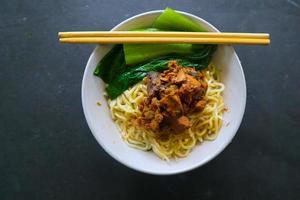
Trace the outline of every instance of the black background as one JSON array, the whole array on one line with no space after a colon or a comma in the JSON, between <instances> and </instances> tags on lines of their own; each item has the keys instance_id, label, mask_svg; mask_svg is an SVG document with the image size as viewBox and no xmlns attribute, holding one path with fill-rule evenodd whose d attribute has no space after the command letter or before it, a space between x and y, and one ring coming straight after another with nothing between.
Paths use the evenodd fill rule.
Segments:
<instances>
[{"instance_id":1,"label":"black background","mask_svg":"<svg viewBox=\"0 0 300 200\"><path fill-rule=\"evenodd\" d=\"M300 199L300 125L300 90L300 53L300 0L212 0L202 1L190 0L166 1L134 0L123 1L75 0L54 1L39 0L1 0L0 9L0 167L0 200L23 199L87 199L91 200L96 199ZM163 9L168 6L197 15L209 21L222 31L249 32L269 32L273 43L269 46L241 46L236 48L244 69L247 83L247 103L245 115L239 131L231 144L215 159L202 167L187 173L171 176L154 176L140 173L127 168L106 154L93 137L86 123L81 106L81 80L87 60L94 47L93 45L62 45L57 42L57 31L84 30L108 30L125 19L139 13L157 9Z\"/></svg>"}]
</instances>

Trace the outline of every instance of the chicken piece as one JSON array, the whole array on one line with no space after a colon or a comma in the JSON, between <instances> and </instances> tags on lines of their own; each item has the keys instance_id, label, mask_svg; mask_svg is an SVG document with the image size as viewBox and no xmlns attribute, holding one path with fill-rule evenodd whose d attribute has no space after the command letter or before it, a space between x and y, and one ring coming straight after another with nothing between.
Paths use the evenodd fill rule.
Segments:
<instances>
[{"instance_id":1,"label":"chicken piece","mask_svg":"<svg viewBox=\"0 0 300 200\"><path fill-rule=\"evenodd\" d=\"M187 74L186 77L186 81L188 85L189 83L190 87L194 88L197 87L201 87L201 83L196 79L192 76Z\"/></svg>"},{"instance_id":2,"label":"chicken piece","mask_svg":"<svg viewBox=\"0 0 300 200\"><path fill-rule=\"evenodd\" d=\"M183 109L181 101L178 95L168 95L164 97L160 100L160 105L164 108L165 108L168 113L172 116L176 116L182 113Z\"/></svg>"},{"instance_id":3,"label":"chicken piece","mask_svg":"<svg viewBox=\"0 0 300 200\"><path fill-rule=\"evenodd\" d=\"M181 67L178 65L176 60L172 60L174 61L170 61L168 64L169 71L170 70L171 70L175 72L179 72L178 71Z\"/></svg>"},{"instance_id":4,"label":"chicken piece","mask_svg":"<svg viewBox=\"0 0 300 200\"><path fill-rule=\"evenodd\" d=\"M180 70L177 75L175 81L175 83L180 83L186 80L186 76L183 70Z\"/></svg>"},{"instance_id":5,"label":"chicken piece","mask_svg":"<svg viewBox=\"0 0 300 200\"><path fill-rule=\"evenodd\" d=\"M160 124L163 120L163 115L159 113L157 114L156 114L154 119L151 120L150 124L150 128L153 130L159 130L160 126Z\"/></svg>"},{"instance_id":6,"label":"chicken piece","mask_svg":"<svg viewBox=\"0 0 300 200\"><path fill-rule=\"evenodd\" d=\"M206 91L207 90L202 87L198 87L194 89L193 92L193 100L197 101L203 99L205 95Z\"/></svg>"},{"instance_id":7,"label":"chicken piece","mask_svg":"<svg viewBox=\"0 0 300 200\"><path fill-rule=\"evenodd\" d=\"M154 131L159 129L159 122L155 120L153 120L151 121L149 127L150 125L150 129L154 130Z\"/></svg>"},{"instance_id":8,"label":"chicken piece","mask_svg":"<svg viewBox=\"0 0 300 200\"><path fill-rule=\"evenodd\" d=\"M179 94L181 98L182 101L188 105L192 102L193 98L191 91L192 93L192 89L190 85L188 84L183 84L179 90Z\"/></svg>"},{"instance_id":9,"label":"chicken piece","mask_svg":"<svg viewBox=\"0 0 300 200\"><path fill-rule=\"evenodd\" d=\"M160 97L163 98L165 96L170 95L174 95L178 89L179 88L175 85L169 85L164 91L160 92Z\"/></svg>"},{"instance_id":10,"label":"chicken piece","mask_svg":"<svg viewBox=\"0 0 300 200\"><path fill-rule=\"evenodd\" d=\"M155 97L151 99L151 104L150 102L149 108L153 111L154 111L158 110L159 106L159 102L157 98Z\"/></svg>"},{"instance_id":11,"label":"chicken piece","mask_svg":"<svg viewBox=\"0 0 300 200\"><path fill-rule=\"evenodd\" d=\"M161 75L160 80L164 82L168 82L169 80L169 76L162 76Z\"/></svg>"},{"instance_id":12,"label":"chicken piece","mask_svg":"<svg viewBox=\"0 0 300 200\"><path fill-rule=\"evenodd\" d=\"M199 81L201 82L201 85L206 91L208 86L207 83L203 81Z\"/></svg>"},{"instance_id":13,"label":"chicken piece","mask_svg":"<svg viewBox=\"0 0 300 200\"><path fill-rule=\"evenodd\" d=\"M206 101L205 100L201 100L197 102L195 106L194 111L199 111L197 112L203 111L206 105Z\"/></svg>"},{"instance_id":14,"label":"chicken piece","mask_svg":"<svg viewBox=\"0 0 300 200\"><path fill-rule=\"evenodd\" d=\"M191 127L191 123L189 119L185 116L184 115L180 117L173 123L172 124L171 128L176 132L180 132Z\"/></svg>"},{"instance_id":15,"label":"chicken piece","mask_svg":"<svg viewBox=\"0 0 300 200\"><path fill-rule=\"evenodd\" d=\"M154 118L155 114L155 112L151 110L149 110L143 113L145 118L146 119L150 119Z\"/></svg>"}]
</instances>

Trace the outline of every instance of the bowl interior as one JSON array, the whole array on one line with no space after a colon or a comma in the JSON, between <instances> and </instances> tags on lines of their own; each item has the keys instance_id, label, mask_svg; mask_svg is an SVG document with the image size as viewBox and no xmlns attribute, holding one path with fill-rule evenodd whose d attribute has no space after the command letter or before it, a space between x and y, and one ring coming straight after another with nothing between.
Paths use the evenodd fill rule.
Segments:
<instances>
[{"instance_id":1,"label":"bowl interior","mask_svg":"<svg viewBox=\"0 0 300 200\"><path fill-rule=\"evenodd\" d=\"M224 114L223 126L220 131L219 136L213 141L208 141L196 146L188 157L167 162L160 159L151 151L145 152L129 147L122 139L120 133L115 124L112 120L110 114L106 100L103 95L105 86L103 81L93 75L93 71L99 61L110 49L112 45L100 45L95 48L88 61L84 74L82 85L82 103L86 119L93 134L99 143L105 150L108 153L117 160L127 166L136 170L153 174L174 174L190 170L206 163L220 153L232 140L241 122L244 112L246 100L246 86L242 67L238 58L233 48L229 46L219 46L217 51L214 56L213 61L217 67L221 70L221 75L222 81L225 85L224 98L225 103L229 111ZM137 28L150 27L155 19L162 11L151 11L133 17L121 23L111 30L127 30ZM218 30L213 26L199 17L184 12L180 12L205 27L207 30L217 32ZM97 102L101 102L102 106L97 106Z\"/></svg>"}]
</instances>

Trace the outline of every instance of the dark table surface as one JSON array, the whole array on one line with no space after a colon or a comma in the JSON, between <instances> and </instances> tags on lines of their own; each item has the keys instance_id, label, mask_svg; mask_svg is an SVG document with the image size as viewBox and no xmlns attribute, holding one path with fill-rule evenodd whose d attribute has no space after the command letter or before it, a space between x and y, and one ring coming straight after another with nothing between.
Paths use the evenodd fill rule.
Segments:
<instances>
[{"instance_id":1,"label":"dark table surface","mask_svg":"<svg viewBox=\"0 0 300 200\"><path fill-rule=\"evenodd\" d=\"M300 199L300 90L300 38L300 0L253 0L167 1L130 0L126 1L69 0L61 1L33 0L2 0L0 8L0 194L0 200L23 199L73 199L207 199ZM81 81L85 65L94 45L60 45L57 40L57 32L68 30L108 30L121 21L141 12L158 9L163 9L168 6L192 13L207 20L223 31L250 32L267 32L271 34L272 42L271 46L247 46L235 47L242 62L247 82L247 104L244 119L233 142L216 158L204 166L187 173L170 176L153 176L134 171L113 160L97 143L86 124L81 105Z\"/></svg>"}]
</instances>

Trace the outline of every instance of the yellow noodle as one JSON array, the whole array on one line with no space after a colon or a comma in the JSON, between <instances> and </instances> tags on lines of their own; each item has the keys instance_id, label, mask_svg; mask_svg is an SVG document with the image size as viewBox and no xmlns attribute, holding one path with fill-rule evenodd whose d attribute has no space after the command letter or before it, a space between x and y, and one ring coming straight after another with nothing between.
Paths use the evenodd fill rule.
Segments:
<instances>
[{"instance_id":1,"label":"yellow noodle","mask_svg":"<svg viewBox=\"0 0 300 200\"><path fill-rule=\"evenodd\" d=\"M130 88L117 98L115 100L109 101L109 105L112 116L113 119L120 129L123 140L130 146L144 151L151 150L161 158L168 161L170 158L185 157L190 153L194 146L206 140L214 140L218 135L218 133L222 125L222 117L224 110L224 104L222 94L225 88L224 84L220 83L220 74L216 67L211 63L207 69L203 70L204 78L208 85L208 88L205 97L207 104L202 112L191 114L193 115L188 116L193 126L181 134L170 134L170 138L162 140L155 136L155 133L143 129L135 124L133 120L142 115L138 107L141 102L147 97L147 88L145 84L141 82Z\"/></svg>"}]
</instances>

